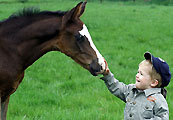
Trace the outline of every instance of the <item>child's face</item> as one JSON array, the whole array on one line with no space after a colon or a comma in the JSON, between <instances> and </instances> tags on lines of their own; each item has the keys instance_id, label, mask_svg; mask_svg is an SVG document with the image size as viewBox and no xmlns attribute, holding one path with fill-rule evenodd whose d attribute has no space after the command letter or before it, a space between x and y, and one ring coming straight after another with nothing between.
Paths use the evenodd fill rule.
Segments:
<instances>
[{"instance_id":1,"label":"child's face","mask_svg":"<svg viewBox=\"0 0 173 120\"><path fill-rule=\"evenodd\" d=\"M153 88L151 86L152 82L151 75L149 74L152 69L152 67L150 63L149 62L149 61L144 60L144 62L143 60L139 66L138 71L138 73L136 75L136 83L135 84L137 89L146 90L144 89Z\"/></svg>"}]
</instances>

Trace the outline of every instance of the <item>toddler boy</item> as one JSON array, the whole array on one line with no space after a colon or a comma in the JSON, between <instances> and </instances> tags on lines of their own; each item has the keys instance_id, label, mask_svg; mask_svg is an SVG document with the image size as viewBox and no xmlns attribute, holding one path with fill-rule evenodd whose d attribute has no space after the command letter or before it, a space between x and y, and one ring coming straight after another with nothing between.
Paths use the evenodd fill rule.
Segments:
<instances>
[{"instance_id":1,"label":"toddler boy","mask_svg":"<svg viewBox=\"0 0 173 120\"><path fill-rule=\"evenodd\" d=\"M104 75L103 79L110 92L125 102L126 104L124 112L124 120L169 120L169 111L167 102L165 98L166 98L166 90L163 88L165 87L169 84L171 77L171 75L168 64L166 62L159 58L155 57L148 52L147 51L144 55L145 59L139 64L139 68L137 73L136 76L136 83L134 84L125 85L124 83L118 81L110 71L107 64L103 75Z\"/></svg>"}]
</instances>

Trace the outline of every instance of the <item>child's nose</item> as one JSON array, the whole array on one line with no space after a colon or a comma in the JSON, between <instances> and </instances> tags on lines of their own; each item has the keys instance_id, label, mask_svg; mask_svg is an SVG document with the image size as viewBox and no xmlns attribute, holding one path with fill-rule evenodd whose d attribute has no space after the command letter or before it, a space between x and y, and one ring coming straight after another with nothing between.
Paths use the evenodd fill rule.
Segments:
<instances>
[{"instance_id":1,"label":"child's nose","mask_svg":"<svg viewBox=\"0 0 173 120\"><path fill-rule=\"evenodd\" d=\"M139 77L139 73L138 74L137 72L136 77Z\"/></svg>"}]
</instances>

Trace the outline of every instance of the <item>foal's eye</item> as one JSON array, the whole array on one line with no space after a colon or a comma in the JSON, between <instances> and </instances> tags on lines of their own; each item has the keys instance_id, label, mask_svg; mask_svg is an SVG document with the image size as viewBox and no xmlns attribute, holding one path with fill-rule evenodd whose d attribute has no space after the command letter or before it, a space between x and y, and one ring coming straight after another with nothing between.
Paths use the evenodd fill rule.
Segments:
<instances>
[{"instance_id":1,"label":"foal's eye","mask_svg":"<svg viewBox=\"0 0 173 120\"><path fill-rule=\"evenodd\" d=\"M83 42L85 39L85 37L80 34L76 36L75 36L77 41L79 42Z\"/></svg>"}]
</instances>

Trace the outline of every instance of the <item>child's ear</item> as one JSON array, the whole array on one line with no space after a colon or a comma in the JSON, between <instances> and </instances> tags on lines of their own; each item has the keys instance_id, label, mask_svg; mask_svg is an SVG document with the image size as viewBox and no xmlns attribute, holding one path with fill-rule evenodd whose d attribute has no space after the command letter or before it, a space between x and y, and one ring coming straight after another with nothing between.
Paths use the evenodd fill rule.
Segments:
<instances>
[{"instance_id":1,"label":"child's ear","mask_svg":"<svg viewBox=\"0 0 173 120\"><path fill-rule=\"evenodd\" d=\"M151 84L151 87L156 87L158 84L158 80L156 79L154 79Z\"/></svg>"}]
</instances>

